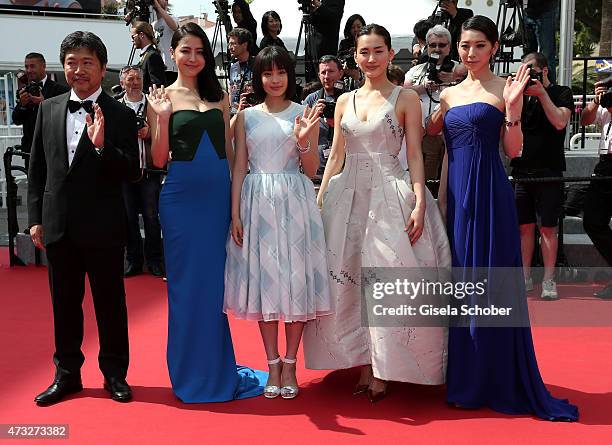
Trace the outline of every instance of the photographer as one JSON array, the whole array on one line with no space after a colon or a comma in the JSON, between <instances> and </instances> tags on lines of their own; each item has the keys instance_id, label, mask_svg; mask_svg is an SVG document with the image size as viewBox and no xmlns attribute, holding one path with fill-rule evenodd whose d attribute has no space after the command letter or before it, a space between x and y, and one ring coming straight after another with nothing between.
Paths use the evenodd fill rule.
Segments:
<instances>
[{"instance_id":1,"label":"photographer","mask_svg":"<svg viewBox=\"0 0 612 445\"><path fill-rule=\"evenodd\" d=\"M123 195L127 218L127 241L126 254L127 266L124 273L125 278L142 273L145 258L149 270L152 275L159 277L163 276L163 271L161 231L158 213L158 204L161 185L161 174L147 171L148 168L153 168L151 153L151 138L148 124L146 120L147 112L147 103L146 98L142 91L142 72L139 67L131 66L122 69L120 73L120 82L126 93L121 101L137 115L138 141L140 156L140 164L143 174L137 182L123 182ZM144 252L143 248L138 215L142 213L145 233Z\"/></svg>"},{"instance_id":2,"label":"photographer","mask_svg":"<svg viewBox=\"0 0 612 445\"><path fill-rule=\"evenodd\" d=\"M426 50L426 38L427 32L435 25L427 19L422 19L415 24L413 28L414 37L412 43L412 53L413 57L412 64L413 66L422 63L426 62L428 57Z\"/></svg>"},{"instance_id":3,"label":"photographer","mask_svg":"<svg viewBox=\"0 0 612 445\"><path fill-rule=\"evenodd\" d=\"M436 24L442 24L447 23L451 36L451 50L450 55L452 60L459 60L457 45L460 36L462 24L469 18L474 15L471 9L457 7L458 0L439 0L438 7L439 14L435 14L428 19Z\"/></svg>"},{"instance_id":4,"label":"photographer","mask_svg":"<svg viewBox=\"0 0 612 445\"><path fill-rule=\"evenodd\" d=\"M231 110L231 114L234 115L243 109L251 105L248 100L253 97L251 93L252 93L252 67L254 58L250 53L250 49L253 45L251 33L247 30L242 28L234 28L228 35L228 47L232 57L235 61L231 64L229 72L229 90Z\"/></svg>"},{"instance_id":5,"label":"photographer","mask_svg":"<svg viewBox=\"0 0 612 445\"><path fill-rule=\"evenodd\" d=\"M612 215L612 181L592 181L585 198L583 222L585 231L589 236L596 248L610 266L612 266L612 231L609 226ZM608 80L595 83L595 99L584 108L581 118L581 125L585 126L595 123L601 127L601 133L599 145L600 162L594 168L594 176L612 176L612 89L612 79L608 78ZM595 293L596 297L604 299L612 299L612 282L603 289Z\"/></svg>"},{"instance_id":6,"label":"photographer","mask_svg":"<svg viewBox=\"0 0 612 445\"><path fill-rule=\"evenodd\" d=\"M312 60L317 60L326 55L337 54L341 20L344 12L345 0L311 0L310 19L314 29L311 42L312 54L311 53Z\"/></svg>"},{"instance_id":7,"label":"photographer","mask_svg":"<svg viewBox=\"0 0 612 445\"><path fill-rule=\"evenodd\" d=\"M404 86L417 92L420 96L422 108L423 121L434 112L439 101L440 92L455 80L454 70L460 64L450 59L451 36L449 31L441 25L436 25L428 30L425 37L428 61L415 66L407 72ZM425 135L422 142L425 176L425 180L439 179L445 147L442 135ZM436 197L437 191L435 186L428 184L434 196Z\"/></svg>"},{"instance_id":8,"label":"photographer","mask_svg":"<svg viewBox=\"0 0 612 445\"><path fill-rule=\"evenodd\" d=\"M326 163L330 153L333 139L334 127L334 119L335 105L338 98L344 91L337 87L342 85L341 80L343 76L342 66L337 57L331 55L327 55L319 58L318 69L318 76L322 85L321 89L310 94L303 100L302 104L314 108L317 103L325 103L325 108L323 114L320 119L320 125L318 145L320 161L320 165L316 176L322 176Z\"/></svg>"},{"instance_id":9,"label":"photographer","mask_svg":"<svg viewBox=\"0 0 612 445\"><path fill-rule=\"evenodd\" d=\"M68 88L55 82L48 77L46 71L46 61L42 54L32 52L26 55L24 64L26 81L24 86L18 92L18 96L17 103L12 113L12 120L15 125L23 125L23 133L21 143L22 150L26 152L30 152L39 104L45 99L57 96L68 91ZM26 169L29 166L26 159Z\"/></svg>"},{"instance_id":10,"label":"photographer","mask_svg":"<svg viewBox=\"0 0 612 445\"><path fill-rule=\"evenodd\" d=\"M136 21L131 28L131 36L133 43L136 48L141 50L140 54L139 65L142 71L143 77L143 92L149 93L149 88L153 85L161 86L166 84L165 66L161 55L159 51L154 45L155 41L154 32L152 27L148 22Z\"/></svg>"},{"instance_id":11,"label":"photographer","mask_svg":"<svg viewBox=\"0 0 612 445\"><path fill-rule=\"evenodd\" d=\"M153 22L152 26L155 32L155 36L158 43L158 48L161 53L167 71L176 72L177 68L173 60L172 61L170 50L172 37L174 33L178 28L179 23L178 18L169 14L167 10L168 8L168 0L153 0L153 6L156 12L158 19Z\"/></svg>"},{"instance_id":12,"label":"photographer","mask_svg":"<svg viewBox=\"0 0 612 445\"><path fill-rule=\"evenodd\" d=\"M518 178L559 177L565 169L564 143L567 125L574 107L572 92L569 87L552 84L548 77L549 70L547 57L540 53L529 53L521 61L531 67L531 80L526 89L521 122L523 137L523 147L521 156L512 160L512 176ZM541 298L551 300L558 298L554 276L558 245L557 227L564 200L562 182L525 183L518 182L515 187L515 196L521 240L521 247L526 290L532 290L531 265L535 239L535 224L539 221L539 230L542 238L541 245L544 270Z\"/></svg>"}]
</instances>

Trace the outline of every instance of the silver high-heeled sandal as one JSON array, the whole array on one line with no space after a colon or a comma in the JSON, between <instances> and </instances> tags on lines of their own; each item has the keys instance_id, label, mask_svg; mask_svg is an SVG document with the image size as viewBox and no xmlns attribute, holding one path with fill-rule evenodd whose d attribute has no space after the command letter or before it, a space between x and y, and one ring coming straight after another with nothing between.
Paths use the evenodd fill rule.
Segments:
<instances>
[{"instance_id":1,"label":"silver high-heeled sandal","mask_svg":"<svg viewBox=\"0 0 612 445\"><path fill-rule=\"evenodd\" d=\"M280 394L283 399L292 399L297 396L299 392L299 387L290 385L284 385L280 390ZM286 357L282 359L283 363L290 364L295 364L298 359L290 359Z\"/></svg>"},{"instance_id":2,"label":"silver high-heeled sandal","mask_svg":"<svg viewBox=\"0 0 612 445\"><path fill-rule=\"evenodd\" d=\"M265 398L272 399L278 397L281 393L281 389L279 386L273 385L265 385L263 394ZM268 360L268 365L276 365L280 363L281 363L281 358L279 355L276 359L272 360Z\"/></svg>"}]
</instances>

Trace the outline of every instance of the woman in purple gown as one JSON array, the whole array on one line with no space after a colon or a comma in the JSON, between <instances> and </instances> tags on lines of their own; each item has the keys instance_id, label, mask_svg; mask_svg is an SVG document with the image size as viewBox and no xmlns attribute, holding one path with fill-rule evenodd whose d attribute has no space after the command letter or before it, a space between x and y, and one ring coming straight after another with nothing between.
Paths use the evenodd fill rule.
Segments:
<instances>
[{"instance_id":1,"label":"woman in purple gown","mask_svg":"<svg viewBox=\"0 0 612 445\"><path fill-rule=\"evenodd\" d=\"M445 89L441 95L440 108L428 126L428 133L436 134L443 128L447 146L447 154L444 161L439 200L442 212L446 214L454 274L470 278L475 270L484 270L488 277L498 279L496 288L489 280L487 298L491 301L499 297L499 289L512 300L516 309L527 313L524 284L521 273L520 239L513 191L506 175L499 153L500 137L506 154L511 158L519 154L523 138L520 123L524 89L529 79L529 68L522 65L514 78L502 79L490 72L490 61L498 49L498 33L495 23L483 16L476 16L464 22L458 48L462 63L468 68L468 77L458 85ZM578 408L566 401L554 398L545 387L539 372L527 317L525 322L505 327L495 327L474 318L468 320L467 326L453 326L449 331L447 381L447 399L450 404L465 408L489 407L497 411L510 414L534 414L544 419L573 421L578 419ZM518 279L510 280L505 276L503 285L499 285L500 271L512 271Z\"/></svg>"}]
</instances>

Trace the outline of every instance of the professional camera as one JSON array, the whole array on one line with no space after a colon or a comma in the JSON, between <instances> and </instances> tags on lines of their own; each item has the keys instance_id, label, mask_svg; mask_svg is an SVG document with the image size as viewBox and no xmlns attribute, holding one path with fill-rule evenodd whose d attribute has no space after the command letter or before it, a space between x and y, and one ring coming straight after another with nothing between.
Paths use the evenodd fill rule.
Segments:
<instances>
[{"instance_id":1,"label":"professional camera","mask_svg":"<svg viewBox=\"0 0 612 445\"><path fill-rule=\"evenodd\" d=\"M146 122L146 118L143 116L139 114L137 116L136 114L137 129L139 130L145 127Z\"/></svg>"},{"instance_id":2,"label":"professional camera","mask_svg":"<svg viewBox=\"0 0 612 445\"><path fill-rule=\"evenodd\" d=\"M32 96L40 96L42 93L42 82L32 81L28 82L27 78L27 74L23 70L19 70L16 74L16 79L17 77L18 82L25 86L18 91L24 91L28 93Z\"/></svg>"},{"instance_id":3,"label":"professional camera","mask_svg":"<svg viewBox=\"0 0 612 445\"><path fill-rule=\"evenodd\" d=\"M327 119L333 119L335 114L336 104L337 102L334 100L326 100L325 102L325 106L323 110L323 117Z\"/></svg>"},{"instance_id":4,"label":"professional camera","mask_svg":"<svg viewBox=\"0 0 612 445\"><path fill-rule=\"evenodd\" d=\"M133 20L140 21L149 22L151 17L152 4L151 0L127 0L125 5L124 12L124 19L127 25L131 24Z\"/></svg>"},{"instance_id":5,"label":"professional camera","mask_svg":"<svg viewBox=\"0 0 612 445\"><path fill-rule=\"evenodd\" d=\"M451 18L449 14L445 11L440 8L444 2L444 0L439 0L430 18L430 19L435 26L439 24L448 27L447 25Z\"/></svg>"},{"instance_id":6,"label":"professional camera","mask_svg":"<svg viewBox=\"0 0 612 445\"><path fill-rule=\"evenodd\" d=\"M136 116L137 128L139 130L146 126L146 122L145 107L141 104L136 112Z\"/></svg>"},{"instance_id":7,"label":"professional camera","mask_svg":"<svg viewBox=\"0 0 612 445\"><path fill-rule=\"evenodd\" d=\"M250 92L246 94L245 99L246 97L246 102L250 105L257 105L258 103L257 99L254 92Z\"/></svg>"},{"instance_id":8,"label":"professional camera","mask_svg":"<svg viewBox=\"0 0 612 445\"><path fill-rule=\"evenodd\" d=\"M541 83L543 83L543 74L542 72L538 72L532 69L532 64L529 64L528 67L530 70L530 80L528 84L528 86L536 85L535 84L535 80L537 80Z\"/></svg>"},{"instance_id":9,"label":"professional camera","mask_svg":"<svg viewBox=\"0 0 612 445\"><path fill-rule=\"evenodd\" d=\"M311 0L297 0L299 5L299 10L304 14L310 14L311 12Z\"/></svg>"},{"instance_id":10,"label":"professional camera","mask_svg":"<svg viewBox=\"0 0 612 445\"><path fill-rule=\"evenodd\" d=\"M604 108L612 108L612 91L608 90L607 92L603 94L600 98L600 105Z\"/></svg>"},{"instance_id":11,"label":"professional camera","mask_svg":"<svg viewBox=\"0 0 612 445\"><path fill-rule=\"evenodd\" d=\"M608 76L610 77L596 83L596 86L602 86L607 88L607 91L601 95L600 100L600 105L604 108L612 108L612 90L610 89L612 86L612 76Z\"/></svg>"},{"instance_id":12,"label":"professional camera","mask_svg":"<svg viewBox=\"0 0 612 445\"><path fill-rule=\"evenodd\" d=\"M538 72L532 69L532 64L527 64L528 69L529 67L530 79L525 88L527 88L530 86L535 85L535 80L537 80L541 83L543 83L543 74L542 72ZM510 76L511 76L516 79L517 73L515 72L511 73L504 73L500 74L500 77L506 78Z\"/></svg>"},{"instance_id":13,"label":"professional camera","mask_svg":"<svg viewBox=\"0 0 612 445\"><path fill-rule=\"evenodd\" d=\"M340 54L338 54L338 59L342 64L344 66L349 69L357 69L357 64L354 57L355 48L353 47L348 50L347 51Z\"/></svg>"},{"instance_id":14,"label":"professional camera","mask_svg":"<svg viewBox=\"0 0 612 445\"><path fill-rule=\"evenodd\" d=\"M336 97L338 97L345 92L345 87L343 81L337 81L334 85L334 91L335 91L333 99L325 98L323 89L321 89L319 94L318 99L325 99L325 106L322 114L324 118L328 119L332 119L334 118L337 101Z\"/></svg>"},{"instance_id":15,"label":"professional camera","mask_svg":"<svg viewBox=\"0 0 612 445\"><path fill-rule=\"evenodd\" d=\"M226 34L232 31L232 26L230 18L230 8L228 0L214 0L213 2L218 18L221 22L225 28Z\"/></svg>"},{"instance_id":16,"label":"professional camera","mask_svg":"<svg viewBox=\"0 0 612 445\"><path fill-rule=\"evenodd\" d=\"M440 55L436 53L433 53L428 56L427 67L427 76L428 80L435 82L436 84L440 84L444 83L439 77L439 72L441 71L451 73L454 69L454 64L450 57L445 57L441 65L438 66Z\"/></svg>"}]
</instances>

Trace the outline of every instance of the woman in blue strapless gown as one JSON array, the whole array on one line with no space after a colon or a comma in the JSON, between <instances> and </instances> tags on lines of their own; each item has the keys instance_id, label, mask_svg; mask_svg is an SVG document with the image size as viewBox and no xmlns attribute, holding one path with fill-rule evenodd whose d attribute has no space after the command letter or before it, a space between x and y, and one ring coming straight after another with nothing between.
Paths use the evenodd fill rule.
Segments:
<instances>
[{"instance_id":1,"label":"woman in blue strapless gown","mask_svg":"<svg viewBox=\"0 0 612 445\"><path fill-rule=\"evenodd\" d=\"M153 89L148 97L152 135L152 154L155 165L161 167L171 158L167 177L160 195L160 218L162 227L168 284L169 311L167 361L173 391L184 403L218 402L262 395L267 373L236 365L228 320L223 311L225 248L230 222L230 182L228 156L232 151L228 136L229 102L214 73L214 60L208 39L199 26L190 23L178 28L172 39L173 56L178 68L178 80L167 88Z\"/></svg>"},{"instance_id":2,"label":"woman in blue strapless gown","mask_svg":"<svg viewBox=\"0 0 612 445\"><path fill-rule=\"evenodd\" d=\"M503 138L504 148L509 157L517 155L522 143L520 120L523 90L530 75L525 65L520 68L515 79L506 81L494 75L489 68L489 60L497 49L497 28L487 17L476 16L464 23L459 48L461 59L468 69L468 78L457 86L444 90L441 96L441 109L428 128L430 134L439 131L444 117L444 133L447 146L447 186L443 175L440 200L443 207L446 200L447 226L455 275L470 274L477 268L484 268L491 277L501 268L520 274L519 280L504 280L505 294L512 296L515 308L526 311L526 300L522 272L520 237L512 187L507 178L499 153L500 134ZM532 413L544 419L572 421L578 418L578 409L566 401L552 397L545 386L539 372L528 321L516 327L494 327L480 326L472 319L468 327L451 327L449 331L447 381L447 399L449 403L466 408L489 407L497 411L510 414Z\"/></svg>"}]
</instances>

